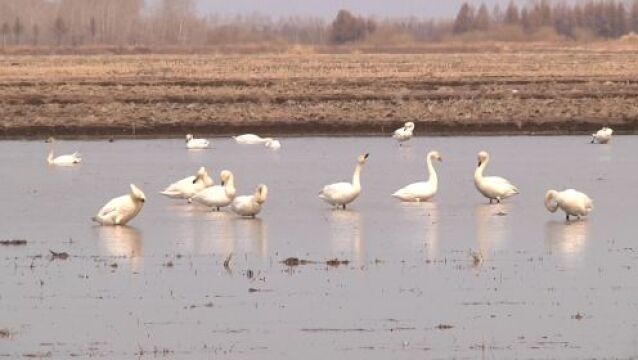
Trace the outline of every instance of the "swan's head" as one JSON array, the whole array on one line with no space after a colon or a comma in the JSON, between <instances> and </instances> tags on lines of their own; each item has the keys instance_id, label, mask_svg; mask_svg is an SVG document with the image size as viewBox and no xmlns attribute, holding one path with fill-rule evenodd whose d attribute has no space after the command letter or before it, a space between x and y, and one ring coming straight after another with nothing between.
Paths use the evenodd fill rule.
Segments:
<instances>
[{"instance_id":1,"label":"swan's head","mask_svg":"<svg viewBox=\"0 0 638 360\"><path fill-rule=\"evenodd\" d=\"M197 172L194 181L193 179L193 184L197 183L197 181L201 180L208 176L208 174L205 168L206 167L200 167Z\"/></svg>"},{"instance_id":2,"label":"swan's head","mask_svg":"<svg viewBox=\"0 0 638 360\"><path fill-rule=\"evenodd\" d=\"M145 194L142 191L142 190L137 187L133 184L130 184L130 191L131 189L130 195L133 199L134 201L138 201L144 203L146 200Z\"/></svg>"},{"instance_id":3,"label":"swan's head","mask_svg":"<svg viewBox=\"0 0 638 360\"><path fill-rule=\"evenodd\" d=\"M485 151L480 151L477 156L478 160L478 166L482 166L481 165L489 160L489 154Z\"/></svg>"},{"instance_id":4,"label":"swan's head","mask_svg":"<svg viewBox=\"0 0 638 360\"><path fill-rule=\"evenodd\" d=\"M558 193L556 190L550 190L546 193L544 202L546 209L553 213L556 212L557 208L558 208L558 204L556 200Z\"/></svg>"},{"instance_id":5,"label":"swan's head","mask_svg":"<svg viewBox=\"0 0 638 360\"><path fill-rule=\"evenodd\" d=\"M408 130L413 130L415 128L415 124L412 122L406 122L404 125L404 127Z\"/></svg>"},{"instance_id":6,"label":"swan's head","mask_svg":"<svg viewBox=\"0 0 638 360\"><path fill-rule=\"evenodd\" d=\"M432 151L427 154L428 158L433 159L440 161L442 161L442 157L438 151Z\"/></svg>"},{"instance_id":7,"label":"swan's head","mask_svg":"<svg viewBox=\"0 0 638 360\"><path fill-rule=\"evenodd\" d=\"M49 137L44 141L47 143L54 143L55 139L53 137Z\"/></svg>"},{"instance_id":8,"label":"swan's head","mask_svg":"<svg viewBox=\"0 0 638 360\"><path fill-rule=\"evenodd\" d=\"M266 141L265 146L272 149L279 149L281 146L280 142L277 140L271 140L273 139Z\"/></svg>"},{"instance_id":9,"label":"swan's head","mask_svg":"<svg viewBox=\"0 0 638 360\"><path fill-rule=\"evenodd\" d=\"M186 142L187 142L193 139L193 135L191 134L187 134L186 137Z\"/></svg>"},{"instance_id":10,"label":"swan's head","mask_svg":"<svg viewBox=\"0 0 638 360\"><path fill-rule=\"evenodd\" d=\"M257 203L262 204L265 202L268 194L268 189L266 185L262 184L257 187L255 195Z\"/></svg>"},{"instance_id":11,"label":"swan's head","mask_svg":"<svg viewBox=\"0 0 638 360\"><path fill-rule=\"evenodd\" d=\"M369 153L365 153L367 154L363 154L358 157L358 164L363 165L364 165L366 161L369 156Z\"/></svg>"},{"instance_id":12,"label":"swan's head","mask_svg":"<svg viewBox=\"0 0 638 360\"><path fill-rule=\"evenodd\" d=\"M231 171L227 170L223 170L220 174L221 185L223 186L234 177Z\"/></svg>"}]
</instances>

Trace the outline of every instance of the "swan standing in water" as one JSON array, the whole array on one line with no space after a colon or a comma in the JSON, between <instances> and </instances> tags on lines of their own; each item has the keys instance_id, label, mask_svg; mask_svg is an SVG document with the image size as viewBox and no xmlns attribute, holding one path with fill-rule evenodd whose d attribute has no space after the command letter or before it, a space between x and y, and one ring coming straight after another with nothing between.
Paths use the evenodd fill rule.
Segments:
<instances>
[{"instance_id":1,"label":"swan standing in water","mask_svg":"<svg viewBox=\"0 0 638 360\"><path fill-rule=\"evenodd\" d=\"M432 151L427 154L426 159L429 176L428 181L413 183L395 192L392 196L406 202L413 201L417 202L430 200L436 194L438 186L438 180L436 172L432 163L433 158L442 162L442 158L438 151Z\"/></svg>"},{"instance_id":2,"label":"swan standing in water","mask_svg":"<svg viewBox=\"0 0 638 360\"><path fill-rule=\"evenodd\" d=\"M613 132L612 128L607 127L603 127L603 128L597 131L596 133L592 134L592 139L591 143L607 144L611 139Z\"/></svg>"},{"instance_id":3,"label":"swan standing in water","mask_svg":"<svg viewBox=\"0 0 638 360\"><path fill-rule=\"evenodd\" d=\"M268 140L265 144L266 147L272 150L279 150L281 147L281 143L277 140Z\"/></svg>"},{"instance_id":4,"label":"swan standing in water","mask_svg":"<svg viewBox=\"0 0 638 360\"><path fill-rule=\"evenodd\" d=\"M244 135L234 136L233 135L233 139L239 144L255 145L256 144L265 144L270 141L271 141L275 140L271 138L263 138L257 135L253 134L242 134Z\"/></svg>"},{"instance_id":5,"label":"swan standing in water","mask_svg":"<svg viewBox=\"0 0 638 360\"><path fill-rule=\"evenodd\" d=\"M200 167L195 176L190 176L180 180L170 185L163 191L159 194L175 199L187 199L190 204L191 198L204 189L213 186L214 182L213 181L204 167Z\"/></svg>"},{"instance_id":6,"label":"swan standing in water","mask_svg":"<svg viewBox=\"0 0 638 360\"><path fill-rule=\"evenodd\" d=\"M73 154L59 155L61 156L54 157L53 145L55 141L53 138L49 138L48 143L49 141L49 150L48 154L47 161L49 165L62 166L72 166L80 163L82 160L81 156L79 152L74 152Z\"/></svg>"},{"instance_id":7,"label":"swan standing in water","mask_svg":"<svg viewBox=\"0 0 638 360\"><path fill-rule=\"evenodd\" d=\"M399 143L404 142L411 139L412 138L415 125L413 122L406 122L403 127L398 129L394 131L393 136L393 138L397 140Z\"/></svg>"},{"instance_id":8,"label":"swan standing in water","mask_svg":"<svg viewBox=\"0 0 638 360\"><path fill-rule=\"evenodd\" d=\"M326 185L319 193L319 197L328 203L335 206L341 206L344 210L348 204L355 200L361 192L360 175L362 169L369 155L368 153L358 156L358 162L354 172L352 183L345 182L335 183L330 185Z\"/></svg>"},{"instance_id":9,"label":"swan standing in water","mask_svg":"<svg viewBox=\"0 0 638 360\"><path fill-rule=\"evenodd\" d=\"M268 192L267 186L262 184L257 187L256 192L252 195L247 195L236 197L233 201L231 205L232 211L241 216L249 216L255 218L256 215L261 211L262 205L266 200Z\"/></svg>"},{"instance_id":10,"label":"swan standing in water","mask_svg":"<svg viewBox=\"0 0 638 360\"><path fill-rule=\"evenodd\" d=\"M588 214L593 210L593 201L585 194L573 189L568 189L563 191L549 190L545 196L545 206L550 212L554 213L559 208L565 212L567 221L569 221L571 216L575 216L579 218Z\"/></svg>"},{"instance_id":11,"label":"swan standing in water","mask_svg":"<svg viewBox=\"0 0 638 360\"><path fill-rule=\"evenodd\" d=\"M98 213L92 220L102 225L124 225L134 218L141 210L146 200L143 192L133 184L130 184L130 194L111 199L106 205L100 209Z\"/></svg>"},{"instance_id":12,"label":"swan standing in water","mask_svg":"<svg viewBox=\"0 0 638 360\"><path fill-rule=\"evenodd\" d=\"M202 139L194 138L192 134L187 134L186 137L186 147L189 149L205 149L209 147L210 142L206 139Z\"/></svg>"},{"instance_id":13,"label":"swan standing in water","mask_svg":"<svg viewBox=\"0 0 638 360\"><path fill-rule=\"evenodd\" d=\"M491 204L495 199L499 204L503 198L504 199L519 194L519 190L507 180L501 177L493 176L484 177L483 172L489 161L489 154L484 151L478 152L478 167L475 171L474 178L475 185L478 191L489 200Z\"/></svg>"},{"instance_id":14,"label":"swan standing in water","mask_svg":"<svg viewBox=\"0 0 638 360\"><path fill-rule=\"evenodd\" d=\"M234 184L234 176L231 171L224 170L220 173L221 185L212 186L202 190L192 197L192 200L196 202L215 209L218 211L223 207L230 205L235 197L236 191Z\"/></svg>"}]
</instances>

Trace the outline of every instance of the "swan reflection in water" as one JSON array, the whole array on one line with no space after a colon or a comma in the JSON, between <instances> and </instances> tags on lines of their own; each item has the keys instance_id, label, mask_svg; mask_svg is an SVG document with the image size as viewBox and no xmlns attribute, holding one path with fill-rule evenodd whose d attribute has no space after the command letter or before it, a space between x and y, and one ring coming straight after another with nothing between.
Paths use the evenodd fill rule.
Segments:
<instances>
[{"instance_id":1,"label":"swan reflection in water","mask_svg":"<svg viewBox=\"0 0 638 360\"><path fill-rule=\"evenodd\" d=\"M507 235L507 215L511 205L507 203L491 204L482 203L475 206L475 217L477 240L478 251L484 259L488 259L495 249L501 246Z\"/></svg>"},{"instance_id":2,"label":"swan reflection in water","mask_svg":"<svg viewBox=\"0 0 638 360\"><path fill-rule=\"evenodd\" d=\"M439 248L438 229L439 215L437 202L432 201L427 202L401 202L400 205L402 212L402 217L409 220L413 225L415 229L419 229L418 243L412 246L422 246L425 251L426 260L435 260L438 255Z\"/></svg>"},{"instance_id":3,"label":"swan reflection in water","mask_svg":"<svg viewBox=\"0 0 638 360\"><path fill-rule=\"evenodd\" d=\"M243 254L254 254L263 260L267 260L268 254L268 249L267 228L265 222L260 218L251 219L233 216L233 227L235 236L234 240L236 251Z\"/></svg>"},{"instance_id":4,"label":"swan reflection in water","mask_svg":"<svg viewBox=\"0 0 638 360\"><path fill-rule=\"evenodd\" d=\"M143 264L143 248L141 232L136 228L129 226L99 226L97 229L99 233L100 245L104 247L110 256L120 257L124 257L131 263L131 270L138 271Z\"/></svg>"},{"instance_id":5,"label":"swan reflection in water","mask_svg":"<svg viewBox=\"0 0 638 360\"><path fill-rule=\"evenodd\" d=\"M333 257L346 256L353 256L352 259L347 258L339 260L351 260L357 265L362 265L365 261L365 256L363 246L363 233L362 218L359 212L351 210L333 210L329 212L327 219L329 224L331 236L331 245L333 253Z\"/></svg>"},{"instance_id":6,"label":"swan reflection in water","mask_svg":"<svg viewBox=\"0 0 638 360\"><path fill-rule=\"evenodd\" d=\"M567 223L563 221L548 221L546 224L546 245L549 251L561 253L565 259L572 260L582 258L589 236L589 221L585 220L580 220Z\"/></svg>"}]
</instances>

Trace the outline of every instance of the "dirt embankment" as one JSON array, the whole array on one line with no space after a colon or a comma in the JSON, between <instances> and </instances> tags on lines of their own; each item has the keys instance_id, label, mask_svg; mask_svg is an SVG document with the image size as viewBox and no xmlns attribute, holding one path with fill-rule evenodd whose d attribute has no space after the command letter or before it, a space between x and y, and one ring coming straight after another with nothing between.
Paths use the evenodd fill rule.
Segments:
<instances>
[{"instance_id":1,"label":"dirt embankment","mask_svg":"<svg viewBox=\"0 0 638 360\"><path fill-rule=\"evenodd\" d=\"M133 135L180 136L187 132L209 135L226 135L244 132L284 135L289 134L326 134L330 135L387 134L407 120L417 122L417 134L587 133L605 124L620 132L632 133L638 130L638 64L633 53L568 53L534 54L504 54L356 55L161 56L0 57L0 133L7 137L62 135L128 136Z\"/></svg>"}]
</instances>

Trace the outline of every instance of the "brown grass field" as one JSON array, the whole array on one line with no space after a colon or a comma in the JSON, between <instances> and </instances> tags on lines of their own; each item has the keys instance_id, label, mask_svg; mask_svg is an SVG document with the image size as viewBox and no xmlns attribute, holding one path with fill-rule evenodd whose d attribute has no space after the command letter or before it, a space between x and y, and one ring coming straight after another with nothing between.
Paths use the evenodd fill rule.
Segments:
<instances>
[{"instance_id":1,"label":"brown grass field","mask_svg":"<svg viewBox=\"0 0 638 360\"><path fill-rule=\"evenodd\" d=\"M407 121L417 122L417 134L587 133L606 123L621 132L632 133L638 129L638 50L572 48L568 49L517 49L486 53L474 52L415 54L318 54L296 50L278 54L110 55L0 55L0 130L5 137L66 136L88 135L109 136L147 135L162 136L181 136L187 132L211 136L249 131L267 134L385 134Z\"/></svg>"}]
</instances>

